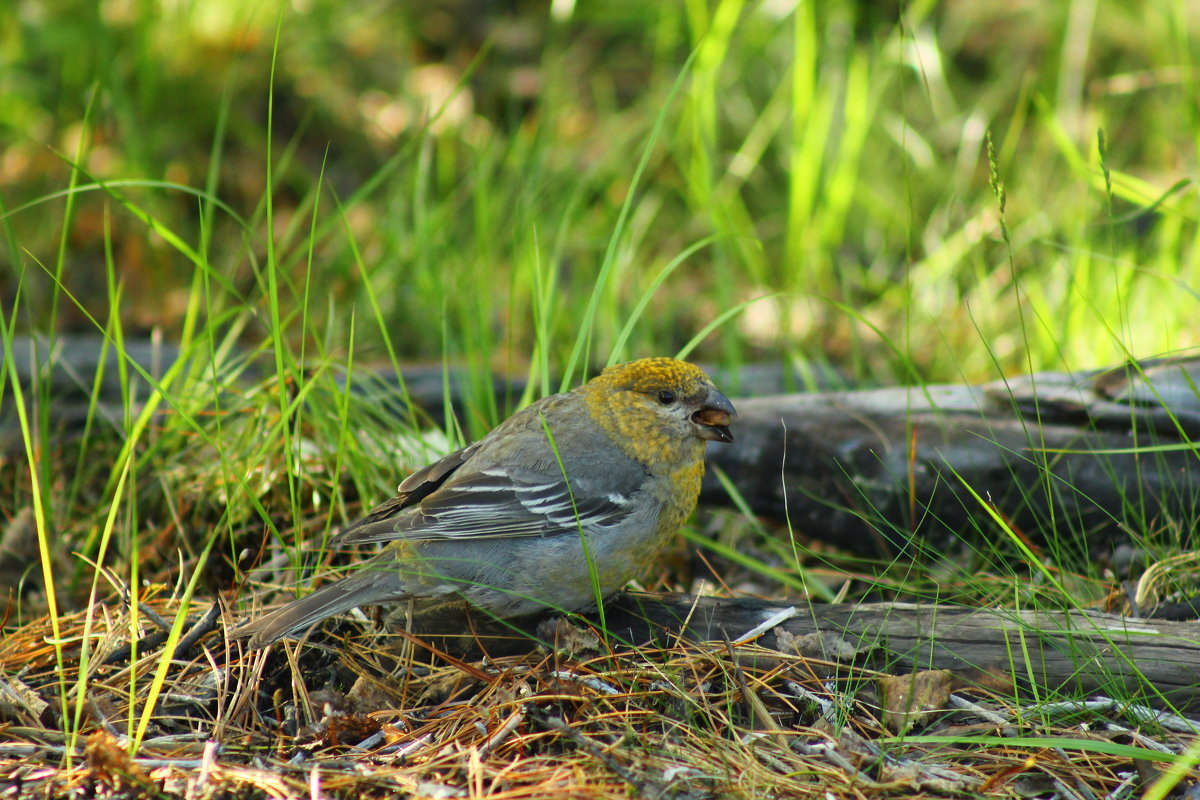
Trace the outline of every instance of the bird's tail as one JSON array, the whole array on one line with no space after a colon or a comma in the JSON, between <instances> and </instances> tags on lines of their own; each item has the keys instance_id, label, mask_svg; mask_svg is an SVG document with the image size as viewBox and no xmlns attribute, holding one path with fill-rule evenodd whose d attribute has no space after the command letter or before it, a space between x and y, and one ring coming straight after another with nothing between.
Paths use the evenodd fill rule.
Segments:
<instances>
[{"instance_id":1,"label":"bird's tail","mask_svg":"<svg viewBox=\"0 0 1200 800\"><path fill-rule=\"evenodd\" d=\"M236 630L235 636L248 638L249 649L259 649L286 637L299 634L326 618L359 606L404 600L409 594L394 564L388 569L376 559L344 578L269 613Z\"/></svg>"}]
</instances>

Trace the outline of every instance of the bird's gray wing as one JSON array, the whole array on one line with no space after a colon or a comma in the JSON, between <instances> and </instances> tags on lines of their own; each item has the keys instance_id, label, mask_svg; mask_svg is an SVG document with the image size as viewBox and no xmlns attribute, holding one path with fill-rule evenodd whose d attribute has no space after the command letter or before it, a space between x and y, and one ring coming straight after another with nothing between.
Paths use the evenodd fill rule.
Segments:
<instances>
[{"instance_id":1,"label":"bird's gray wing","mask_svg":"<svg viewBox=\"0 0 1200 800\"><path fill-rule=\"evenodd\" d=\"M585 530L616 525L637 510L637 493L645 478L640 469L606 471L597 476L565 482L560 471L555 474L493 466L465 476L461 475L430 493L420 502L384 515L375 513L338 537L344 543L384 542L397 540L426 541L577 534L581 526Z\"/></svg>"}]
</instances>

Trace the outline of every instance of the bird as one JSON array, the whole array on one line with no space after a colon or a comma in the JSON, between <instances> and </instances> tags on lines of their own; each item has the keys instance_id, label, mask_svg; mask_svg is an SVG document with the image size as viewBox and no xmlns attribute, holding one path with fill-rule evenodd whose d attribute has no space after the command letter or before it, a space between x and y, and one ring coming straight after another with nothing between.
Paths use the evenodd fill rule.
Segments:
<instances>
[{"instance_id":1,"label":"bird","mask_svg":"<svg viewBox=\"0 0 1200 800\"><path fill-rule=\"evenodd\" d=\"M416 605L458 602L505 620L551 609L567 612L590 610L644 572L691 514L699 497L707 442L731 443L735 407L698 366L674 358L654 357L613 365L573 390L543 398L518 411L480 439L411 474L398 486L398 493L340 532L330 543L334 547L383 543L381 551L349 574L240 627L236 632L252 650L301 634L328 617L358 607L413 601Z\"/></svg>"}]
</instances>

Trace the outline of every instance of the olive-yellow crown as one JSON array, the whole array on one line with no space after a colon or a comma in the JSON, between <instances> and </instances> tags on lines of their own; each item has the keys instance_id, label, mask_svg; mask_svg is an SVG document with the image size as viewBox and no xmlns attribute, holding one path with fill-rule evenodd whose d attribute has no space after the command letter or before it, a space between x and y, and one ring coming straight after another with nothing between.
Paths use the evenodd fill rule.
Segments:
<instances>
[{"instance_id":1,"label":"olive-yellow crown","mask_svg":"<svg viewBox=\"0 0 1200 800\"><path fill-rule=\"evenodd\" d=\"M712 386L711 382L704 372L694 364L666 357L656 357L636 360L608 367L590 383L595 388L603 388L618 391L625 390L648 394L669 390L683 396L693 396Z\"/></svg>"}]
</instances>

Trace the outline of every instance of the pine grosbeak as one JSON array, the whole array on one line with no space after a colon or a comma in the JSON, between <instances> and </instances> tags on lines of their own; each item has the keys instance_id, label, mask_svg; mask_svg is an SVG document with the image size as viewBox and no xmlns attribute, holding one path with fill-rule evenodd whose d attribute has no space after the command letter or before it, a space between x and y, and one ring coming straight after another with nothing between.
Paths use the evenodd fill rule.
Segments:
<instances>
[{"instance_id":1,"label":"pine grosbeak","mask_svg":"<svg viewBox=\"0 0 1200 800\"><path fill-rule=\"evenodd\" d=\"M703 473L706 441L732 442L728 426L737 412L697 366L669 358L651 358L613 366L574 391L544 398L510 417L478 441L412 474L399 487L398 494L340 533L333 544L390 543L360 569L243 627L239 632L256 648L302 632L325 618L357 606L412 600L427 603L462 601L500 618L526 615L549 607L572 612L595 607L597 593L607 597L640 574L675 534L696 505Z\"/></svg>"}]
</instances>

